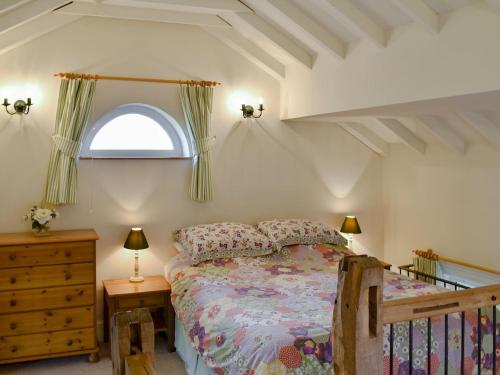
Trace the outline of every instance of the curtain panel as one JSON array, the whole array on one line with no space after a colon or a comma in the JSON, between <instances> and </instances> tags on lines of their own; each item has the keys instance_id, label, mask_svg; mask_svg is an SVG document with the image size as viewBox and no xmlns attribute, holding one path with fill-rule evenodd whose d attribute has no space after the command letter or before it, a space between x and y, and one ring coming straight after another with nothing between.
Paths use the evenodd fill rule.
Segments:
<instances>
[{"instance_id":1,"label":"curtain panel","mask_svg":"<svg viewBox=\"0 0 500 375\"><path fill-rule=\"evenodd\" d=\"M81 140L91 112L96 85L96 81L92 80L68 79L61 80L54 133L52 137L52 147L49 162L43 202L50 204L75 204L77 200L77 167L76 162L81 146Z\"/></svg>"},{"instance_id":2,"label":"curtain panel","mask_svg":"<svg viewBox=\"0 0 500 375\"><path fill-rule=\"evenodd\" d=\"M194 145L195 151L189 195L192 200L203 202L204 201L209 201L213 199L213 187L212 174L211 147L215 138L211 134L211 117L213 97L213 88L200 86L181 85L180 90L180 97L186 122L189 126L194 139Z\"/></svg>"}]
</instances>

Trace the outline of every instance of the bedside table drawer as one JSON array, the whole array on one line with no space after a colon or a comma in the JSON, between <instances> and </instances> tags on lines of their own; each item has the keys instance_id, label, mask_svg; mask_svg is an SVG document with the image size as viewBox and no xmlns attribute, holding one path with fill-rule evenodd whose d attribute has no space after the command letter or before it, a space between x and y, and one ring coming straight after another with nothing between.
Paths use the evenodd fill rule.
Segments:
<instances>
[{"instance_id":1,"label":"bedside table drawer","mask_svg":"<svg viewBox=\"0 0 500 375\"><path fill-rule=\"evenodd\" d=\"M151 295L147 295L141 296L140 295L125 297L118 298L117 303L119 309L129 309L141 307L146 307L161 306L165 305L165 299L164 295L160 294L155 294Z\"/></svg>"}]
</instances>

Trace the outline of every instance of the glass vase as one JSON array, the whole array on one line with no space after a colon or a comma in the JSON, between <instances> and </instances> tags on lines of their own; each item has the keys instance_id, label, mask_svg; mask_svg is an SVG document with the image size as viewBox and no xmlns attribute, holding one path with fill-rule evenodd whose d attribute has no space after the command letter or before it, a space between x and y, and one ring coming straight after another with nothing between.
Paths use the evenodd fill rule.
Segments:
<instances>
[{"instance_id":1,"label":"glass vase","mask_svg":"<svg viewBox=\"0 0 500 375\"><path fill-rule=\"evenodd\" d=\"M33 232L35 236L46 236L50 235L50 228L49 224L41 224L35 228L32 229Z\"/></svg>"}]
</instances>

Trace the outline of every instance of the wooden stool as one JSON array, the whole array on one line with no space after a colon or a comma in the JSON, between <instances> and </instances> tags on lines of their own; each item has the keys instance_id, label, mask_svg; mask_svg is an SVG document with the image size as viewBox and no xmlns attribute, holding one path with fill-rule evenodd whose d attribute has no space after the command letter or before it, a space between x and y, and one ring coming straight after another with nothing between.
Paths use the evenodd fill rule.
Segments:
<instances>
[{"instance_id":1,"label":"wooden stool","mask_svg":"<svg viewBox=\"0 0 500 375\"><path fill-rule=\"evenodd\" d=\"M111 327L111 352L113 367L113 375L125 375L125 358L132 354L145 353L149 359L149 364L150 368L154 362L154 327L150 312L147 308L141 308L130 311L120 312L113 315Z\"/></svg>"}]
</instances>

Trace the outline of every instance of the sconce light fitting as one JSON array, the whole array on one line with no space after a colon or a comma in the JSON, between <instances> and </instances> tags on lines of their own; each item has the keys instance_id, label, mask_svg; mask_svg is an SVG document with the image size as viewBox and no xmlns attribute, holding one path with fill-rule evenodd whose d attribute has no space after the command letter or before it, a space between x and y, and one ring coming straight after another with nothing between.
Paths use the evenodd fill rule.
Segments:
<instances>
[{"instance_id":1,"label":"sconce light fitting","mask_svg":"<svg viewBox=\"0 0 500 375\"><path fill-rule=\"evenodd\" d=\"M244 118L259 118L262 116L262 112L264 111L262 100L261 100L258 107L259 115L254 115L255 111L254 107L250 105L244 104L242 104L241 109Z\"/></svg>"},{"instance_id":2,"label":"sconce light fitting","mask_svg":"<svg viewBox=\"0 0 500 375\"><path fill-rule=\"evenodd\" d=\"M4 98L3 104L2 104L5 108L7 113L11 115L18 114L28 114L30 109L30 106L33 105L31 99L32 98L27 98L27 101L21 100L16 100L14 104L13 103L14 110L13 112L9 111L8 106L12 105L9 103L7 98Z\"/></svg>"}]
</instances>

